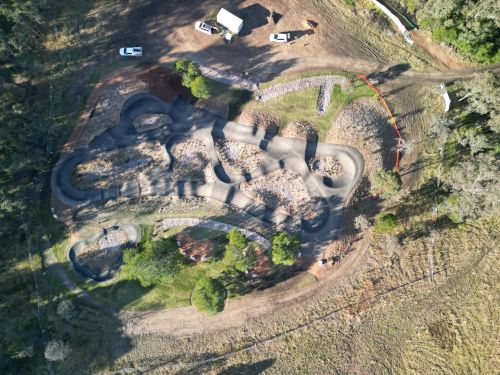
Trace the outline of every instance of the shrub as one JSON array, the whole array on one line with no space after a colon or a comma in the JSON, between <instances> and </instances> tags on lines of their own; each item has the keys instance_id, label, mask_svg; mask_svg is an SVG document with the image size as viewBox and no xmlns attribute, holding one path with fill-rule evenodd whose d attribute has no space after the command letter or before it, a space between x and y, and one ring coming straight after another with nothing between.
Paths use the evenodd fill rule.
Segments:
<instances>
[{"instance_id":1,"label":"shrub","mask_svg":"<svg viewBox=\"0 0 500 375\"><path fill-rule=\"evenodd\" d=\"M191 83L191 91L193 95L194 96L198 98L209 98L211 95L210 83L208 79L200 75L200 76L196 77Z\"/></svg>"},{"instance_id":2,"label":"shrub","mask_svg":"<svg viewBox=\"0 0 500 375\"><path fill-rule=\"evenodd\" d=\"M71 350L68 344L60 340L51 340L47 345L44 352L46 360L53 361L63 361L69 354Z\"/></svg>"},{"instance_id":3,"label":"shrub","mask_svg":"<svg viewBox=\"0 0 500 375\"><path fill-rule=\"evenodd\" d=\"M389 170L379 170L370 176L371 187L370 191L374 194L380 195L383 198L388 198L394 196L398 192L401 187L402 183L398 172Z\"/></svg>"},{"instance_id":4,"label":"shrub","mask_svg":"<svg viewBox=\"0 0 500 375\"><path fill-rule=\"evenodd\" d=\"M392 231L397 225L398 221L398 219L396 215L392 213L386 213L388 214L379 215L375 220L375 224L374 228L376 232L380 233L384 233Z\"/></svg>"},{"instance_id":5,"label":"shrub","mask_svg":"<svg viewBox=\"0 0 500 375\"><path fill-rule=\"evenodd\" d=\"M217 279L208 277L204 277L199 279L193 291L192 298L192 302L198 310L206 312L211 315L221 312L224 308L225 300L227 296L227 291L223 284Z\"/></svg>"},{"instance_id":6,"label":"shrub","mask_svg":"<svg viewBox=\"0 0 500 375\"><path fill-rule=\"evenodd\" d=\"M297 258L297 251L299 247L300 243L299 238L295 235L289 234L285 232L280 232L274 236L272 240L271 253L271 257L274 264L290 265L294 264Z\"/></svg>"},{"instance_id":7,"label":"shrub","mask_svg":"<svg viewBox=\"0 0 500 375\"><path fill-rule=\"evenodd\" d=\"M57 315L61 318L68 321L72 319L73 317L74 310L74 306L71 300L64 300L60 302L59 303L57 307Z\"/></svg>"},{"instance_id":8,"label":"shrub","mask_svg":"<svg viewBox=\"0 0 500 375\"><path fill-rule=\"evenodd\" d=\"M354 223L354 227L359 230L362 231L363 231L367 230L370 226L370 225L369 221L365 215L359 215L355 218Z\"/></svg>"},{"instance_id":9,"label":"shrub","mask_svg":"<svg viewBox=\"0 0 500 375\"><path fill-rule=\"evenodd\" d=\"M227 267L232 267L241 272L244 272L251 268L255 267L257 260L255 250L250 246L246 237L239 231L233 228L227 235L228 243L226 246L223 262Z\"/></svg>"},{"instance_id":10,"label":"shrub","mask_svg":"<svg viewBox=\"0 0 500 375\"><path fill-rule=\"evenodd\" d=\"M169 237L153 242L149 238L143 241L134 249L125 250L124 259L123 271L130 279L137 279L144 288L155 284L171 282L183 266L185 260L182 254L178 251L178 247L176 241L173 237Z\"/></svg>"}]
</instances>

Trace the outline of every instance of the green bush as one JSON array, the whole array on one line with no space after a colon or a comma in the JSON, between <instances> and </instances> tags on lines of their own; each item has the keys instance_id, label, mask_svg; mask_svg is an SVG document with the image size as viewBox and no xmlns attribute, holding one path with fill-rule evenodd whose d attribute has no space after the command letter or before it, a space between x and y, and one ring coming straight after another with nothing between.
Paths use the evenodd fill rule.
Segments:
<instances>
[{"instance_id":1,"label":"green bush","mask_svg":"<svg viewBox=\"0 0 500 375\"><path fill-rule=\"evenodd\" d=\"M227 291L223 284L217 279L208 277L204 277L199 279L192 293L192 302L198 310L206 312L211 315L221 312L224 308L225 300L227 296Z\"/></svg>"},{"instance_id":2,"label":"green bush","mask_svg":"<svg viewBox=\"0 0 500 375\"><path fill-rule=\"evenodd\" d=\"M289 234L285 232L279 232L274 236L272 240L271 253L271 257L274 264L290 265L294 264L297 258L297 251L299 247L300 243L299 238L295 235Z\"/></svg>"},{"instance_id":3,"label":"green bush","mask_svg":"<svg viewBox=\"0 0 500 375\"><path fill-rule=\"evenodd\" d=\"M212 94L213 90L212 86L207 78L203 77L199 68L198 64L192 61L185 59L176 61L174 69L177 74L181 75L182 79L182 85L186 87L190 88L193 95L198 98L209 98Z\"/></svg>"},{"instance_id":4,"label":"green bush","mask_svg":"<svg viewBox=\"0 0 500 375\"><path fill-rule=\"evenodd\" d=\"M375 222L374 228L376 232L381 233L386 233L391 231L396 227L398 223L398 219L396 215L392 213L388 213L386 214L380 215L376 217Z\"/></svg>"},{"instance_id":5,"label":"green bush","mask_svg":"<svg viewBox=\"0 0 500 375\"><path fill-rule=\"evenodd\" d=\"M227 234L228 243L225 248L225 252L223 262L227 267L231 267L241 272L244 272L256 266L257 262L257 259L255 251L251 245L250 246L247 239L240 231L233 229Z\"/></svg>"},{"instance_id":6,"label":"green bush","mask_svg":"<svg viewBox=\"0 0 500 375\"><path fill-rule=\"evenodd\" d=\"M380 195L383 198L388 198L395 195L401 187L402 183L398 172L389 170L380 170L370 175L371 188L370 190L372 194Z\"/></svg>"},{"instance_id":7,"label":"green bush","mask_svg":"<svg viewBox=\"0 0 500 375\"><path fill-rule=\"evenodd\" d=\"M176 241L172 236L168 238L164 238L154 242L149 237L142 241L136 248L126 250L124 254L124 264L121 271L129 278L138 280L143 287L147 287L156 284L171 282L180 270L184 264L185 259L178 249Z\"/></svg>"}]
</instances>

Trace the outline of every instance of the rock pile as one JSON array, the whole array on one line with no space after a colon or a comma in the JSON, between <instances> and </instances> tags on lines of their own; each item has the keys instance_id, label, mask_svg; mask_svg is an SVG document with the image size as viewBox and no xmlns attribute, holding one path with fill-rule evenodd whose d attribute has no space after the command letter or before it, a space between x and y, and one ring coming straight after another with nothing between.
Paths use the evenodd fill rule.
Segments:
<instances>
[{"instance_id":1,"label":"rock pile","mask_svg":"<svg viewBox=\"0 0 500 375\"><path fill-rule=\"evenodd\" d=\"M182 181L198 181L215 182L216 178L214 174L213 167L209 159L207 149L201 140L194 138L189 139L185 139L177 143L172 147L173 163L173 175L175 180Z\"/></svg>"},{"instance_id":2,"label":"rock pile","mask_svg":"<svg viewBox=\"0 0 500 375\"><path fill-rule=\"evenodd\" d=\"M330 177L334 178L340 176L343 172L343 167L341 163L336 159L332 157L325 155L315 155L317 156L309 161L309 167L311 171L321 176Z\"/></svg>"},{"instance_id":3,"label":"rock pile","mask_svg":"<svg viewBox=\"0 0 500 375\"><path fill-rule=\"evenodd\" d=\"M109 186L121 186L124 182L136 180L139 174L144 174L153 168L158 166L166 160L166 152L164 147L158 142L143 142L136 145L99 154L96 158L83 162L77 166L72 176L72 184L79 189L84 190L105 188Z\"/></svg>"},{"instance_id":4,"label":"rock pile","mask_svg":"<svg viewBox=\"0 0 500 375\"><path fill-rule=\"evenodd\" d=\"M301 207L309 201L310 197L307 188L300 175L290 169L284 168L241 184L240 186L243 193L255 200L269 207L277 209L286 214L292 216L300 216L302 213Z\"/></svg>"},{"instance_id":5,"label":"rock pile","mask_svg":"<svg viewBox=\"0 0 500 375\"><path fill-rule=\"evenodd\" d=\"M242 174L252 171L261 165L263 161L263 157L262 150L257 146L240 142L225 140L221 140L215 144L218 157L224 168L233 173Z\"/></svg>"},{"instance_id":6,"label":"rock pile","mask_svg":"<svg viewBox=\"0 0 500 375\"><path fill-rule=\"evenodd\" d=\"M306 121L293 121L286 126L281 133L281 136L286 137L307 140L318 140L318 133L315 127L310 123Z\"/></svg>"},{"instance_id":7,"label":"rock pile","mask_svg":"<svg viewBox=\"0 0 500 375\"><path fill-rule=\"evenodd\" d=\"M161 113L143 113L136 117L133 121L133 125L135 129L138 133L146 132L161 127L171 124L173 121L171 117L167 114Z\"/></svg>"},{"instance_id":8,"label":"rock pile","mask_svg":"<svg viewBox=\"0 0 500 375\"><path fill-rule=\"evenodd\" d=\"M256 110L249 108L245 108L242 112L239 119L239 123L241 124L258 128L268 132L268 133L275 134L277 133L279 126L279 119L274 115L270 113Z\"/></svg>"}]
</instances>

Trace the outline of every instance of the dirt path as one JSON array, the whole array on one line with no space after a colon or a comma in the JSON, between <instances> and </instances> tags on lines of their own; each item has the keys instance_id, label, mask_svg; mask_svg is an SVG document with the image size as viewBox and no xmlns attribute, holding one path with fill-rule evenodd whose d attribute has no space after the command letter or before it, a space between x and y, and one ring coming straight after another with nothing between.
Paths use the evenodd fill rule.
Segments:
<instances>
[{"instance_id":1,"label":"dirt path","mask_svg":"<svg viewBox=\"0 0 500 375\"><path fill-rule=\"evenodd\" d=\"M340 264L326 276L313 285L294 291L289 291L277 293L272 290L257 293L257 297L247 297L243 300L235 299L227 300L224 310L215 316L210 316L196 310L193 306L146 312L123 312L119 314L127 330L127 334L132 335L153 334L160 335L187 336L195 334L206 334L214 331L244 326L247 321L272 312L276 314L280 311L287 311L294 305L323 292L328 285L332 286L344 279L356 269L363 260L369 244L369 237L364 237L360 242L357 249L344 258Z\"/></svg>"}]
</instances>

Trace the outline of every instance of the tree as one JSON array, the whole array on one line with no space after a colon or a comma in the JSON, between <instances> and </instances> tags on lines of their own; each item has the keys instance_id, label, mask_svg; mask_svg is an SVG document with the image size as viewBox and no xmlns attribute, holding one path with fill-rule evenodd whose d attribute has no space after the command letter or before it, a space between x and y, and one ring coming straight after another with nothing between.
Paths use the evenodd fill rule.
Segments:
<instances>
[{"instance_id":1,"label":"tree","mask_svg":"<svg viewBox=\"0 0 500 375\"><path fill-rule=\"evenodd\" d=\"M221 312L224 308L225 300L227 296L227 291L223 284L217 279L209 277L204 277L199 279L194 288L192 295L192 302L198 310L206 312L211 315Z\"/></svg>"},{"instance_id":2,"label":"tree","mask_svg":"<svg viewBox=\"0 0 500 375\"><path fill-rule=\"evenodd\" d=\"M194 96L198 98L209 98L211 95L210 83L208 79L202 76L197 76L191 83L191 91L193 95Z\"/></svg>"},{"instance_id":3,"label":"tree","mask_svg":"<svg viewBox=\"0 0 500 375\"><path fill-rule=\"evenodd\" d=\"M500 172L500 162L496 157L483 154L480 154L472 160L468 160L460 163L451 169L444 177L444 182L443 187L450 194L441 207L450 218L454 222L460 223L470 219L475 219L479 217L493 215L499 211L500 191L498 188Z\"/></svg>"},{"instance_id":4,"label":"tree","mask_svg":"<svg viewBox=\"0 0 500 375\"><path fill-rule=\"evenodd\" d=\"M397 216L395 214L391 213L385 213L387 214L382 214L377 216L375 220L375 223L374 228L376 232L381 233L386 233L391 231L397 226L398 220Z\"/></svg>"},{"instance_id":5,"label":"tree","mask_svg":"<svg viewBox=\"0 0 500 375\"><path fill-rule=\"evenodd\" d=\"M279 232L272 238L271 255L272 260L274 264L290 265L294 264L297 258L297 251L300 245L300 241L296 235L285 233L287 232Z\"/></svg>"},{"instance_id":6,"label":"tree","mask_svg":"<svg viewBox=\"0 0 500 375\"><path fill-rule=\"evenodd\" d=\"M127 277L138 280L143 287L147 287L155 284L172 282L172 281L184 264L185 259L178 249L176 241L173 237L169 237L153 242L149 239L142 241L137 248L126 250L124 256L124 264L122 267L123 271Z\"/></svg>"},{"instance_id":7,"label":"tree","mask_svg":"<svg viewBox=\"0 0 500 375\"><path fill-rule=\"evenodd\" d=\"M52 340L48 342L48 343L45 349L45 358L50 361L62 361L67 358L67 357L71 351L69 345L61 340Z\"/></svg>"},{"instance_id":8,"label":"tree","mask_svg":"<svg viewBox=\"0 0 500 375\"><path fill-rule=\"evenodd\" d=\"M71 300L63 300L58 304L57 309L57 315L61 318L68 321L72 319L74 314L74 306Z\"/></svg>"},{"instance_id":9,"label":"tree","mask_svg":"<svg viewBox=\"0 0 500 375\"><path fill-rule=\"evenodd\" d=\"M380 170L370 175L371 189L370 191L374 194L378 194L383 198L388 198L394 196L398 192L401 187L402 183L398 173L396 171L386 170Z\"/></svg>"},{"instance_id":10,"label":"tree","mask_svg":"<svg viewBox=\"0 0 500 375\"><path fill-rule=\"evenodd\" d=\"M189 60L185 59L176 61L174 69L177 74L181 75L182 79L182 85L186 87L190 88L193 95L198 98L209 98L212 93L212 86L207 78L203 77L198 64Z\"/></svg>"},{"instance_id":11,"label":"tree","mask_svg":"<svg viewBox=\"0 0 500 375\"><path fill-rule=\"evenodd\" d=\"M239 231L233 228L227 235L228 242L225 248L225 252L223 262L227 267L232 267L241 272L244 272L256 266L257 262L257 259L255 251L244 235Z\"/></svg>"}]
</instances>

